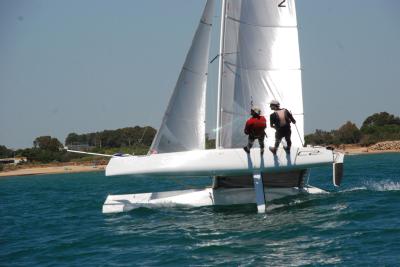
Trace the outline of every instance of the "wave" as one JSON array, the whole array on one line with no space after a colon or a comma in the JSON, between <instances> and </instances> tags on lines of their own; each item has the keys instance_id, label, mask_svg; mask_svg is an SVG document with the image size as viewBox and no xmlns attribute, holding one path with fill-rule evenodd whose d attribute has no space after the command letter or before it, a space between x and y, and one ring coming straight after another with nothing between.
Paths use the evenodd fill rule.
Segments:
<instances>
[{"instance_id":1,"label":"wave","mask_svg":"<svg viewBox=\"0 0 400 267\"><path fill-rule=\"evenodd\" d=\"M365 190L372 191L400 191L400 182L391 180L383 180L379 181L371 180L370 179L363 182L362 181L362 185L349 188L341 190L339 191L342 193L357 191L361 191Z\"/></svg>"},{"instance_id":2,"label":"wave","mask_svg":"<svg viewBox=\"0 0 400 267\"><path fill-rule=\"evenodd\" d=\"M343 192L341 193L356 191L367 190L368 188L364 186L359 186L361 187L347 188L349 189L340 190L340 192Z\"/></svg>"},{"instance_id":3,"label":"wave","mask_svg":"<svg viewBox=\"0 0 400 267\"><path fill-rule=\"evenodd\" d=\"M385 180L383 181L378 181L380 182L374 181L367 181L366 180L365 185L368 190L377 191L400 191L400 182L397 182L389 180Z\"/></svg>"}]
</instances>

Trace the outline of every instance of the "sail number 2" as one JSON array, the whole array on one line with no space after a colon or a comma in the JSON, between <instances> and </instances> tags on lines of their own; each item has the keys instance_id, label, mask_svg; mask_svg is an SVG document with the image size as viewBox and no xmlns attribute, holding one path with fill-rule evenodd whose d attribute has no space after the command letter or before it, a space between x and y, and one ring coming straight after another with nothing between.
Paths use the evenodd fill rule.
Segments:
<instances>
[{"instance_id":1,"label":"sail number 2","mask_svg":"<svg viewBox=\"0 0 400 267\"><path fill-rule=\"evenodd\" d=\"M285 2L287 1L285 0L281 1L278 5L278 7L286 7Z\"/></svg>"}]
</instances>

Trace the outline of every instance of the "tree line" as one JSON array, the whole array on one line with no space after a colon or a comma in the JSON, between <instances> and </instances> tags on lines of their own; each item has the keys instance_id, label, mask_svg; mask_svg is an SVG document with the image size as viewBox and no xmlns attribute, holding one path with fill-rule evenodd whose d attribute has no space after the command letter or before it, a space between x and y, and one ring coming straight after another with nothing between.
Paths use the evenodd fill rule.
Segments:
<instances>
[{"instance_id":1,"label":"tree line","mask_svg":"<svg viewBox=\"0 0 400 267\"><path fill-rule=\"evenodd\" d=\"M92 152L108 154L113 154L118 152L134 154L146 154L156 133L155 129L149 126L142 127L136 126L113 130L106 130L99 132L81 134L73 133L69 133L64 143L71 148L77 147L81 150ZM13 150L6 147L0 144L0 158L5 158L17 156L26 157L29 162L47 163L52 162L67 162L84 158L91 159L93 158L84 155L66 152L62 143L57 138L49 136L41 136L34 139L32 148Z\"/></svg>"},{"instance_id":2,"label":"tree line","mask_svg":"<svg viewBox=\"0 0 400 267\"><path fill-rule=\"evenodd\" d=\"M362 146L368 146L383 141L400 140L400 118L386 112L379 112L381 113L376 113L366 118L362 124L363 125L359 128L352 122L348 121L337 130L326 131L317 129L314 133L305 136L305 140L307 144L316 145L330 145L351 144L358 144Z\"/></svg>"},{"instance_id":3,"label":"tree line","mask_svg":"<svg viewBox=\"0 0 400 267\"><path fill-rule=\"evenodd\" d=\"M149 126L143 127L136 126L134 127L128 127L115 130L105 130L101 132L96 132L83 134L69 133L65 141L66 146L81 145L85 145L89 147L106 148L130 147L139 145L143 145L147 147L151 145L153 139L156 133L155 129Z\"/></svg>"},{"instance_id":4,"label":"tree line","mask_svg":"<svg viewBox=\"0 0 400 267\"><path fill-rule=\"evenodd\" d=\"M104 131L79 134L73 132L68 134L64 143L69 149L106 154L123 153L142 155L147 153L156 134L156 130L149 126L142 127L137 126L133 127L129 127L113 130L104 130ZM94 158L80 154L70 153L66 152L63 145L57 138L49 136L40 136L34 139L32 148L28 148L15 150L9 149L5 146L0 145L0 158L5 158L17 156L26 157L29 162L47 163L52 162L67 162L75 160L89 160ZM206 138L206 149L215 148L215 139L210 139L207 133Z\"/></svg>"}]
</instances>

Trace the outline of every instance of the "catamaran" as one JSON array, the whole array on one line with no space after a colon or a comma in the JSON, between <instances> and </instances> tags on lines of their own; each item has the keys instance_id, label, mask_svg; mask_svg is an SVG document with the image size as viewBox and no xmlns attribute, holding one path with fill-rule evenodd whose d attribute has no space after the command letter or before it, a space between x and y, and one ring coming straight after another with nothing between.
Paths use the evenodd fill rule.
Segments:
<instances>
[{"instance_id":1,"label":"catamaran","mask_svg":"<svg viewBox=\"0 0 400 267\"><path fill-rule=\"evenodd\" d=\"M309 185L307 178L310 168L327 165L333 165L333 182L336 187L340 185L342 175L344 154L324 147L304 146L304 122L300 60L295 0L222 0L220 31L220 49L219 53L216 143L215 149L205 149L205 131L206 91L212 21L214 12L215 0L207 0L204 10L160 127L154 139L148 154L144 156L126 155L116 155L111 157L105 172L106 176L123 175L154 177L213 177L213 182L210 188L120 195L109 195L103 206L103 213L112 213L128 211L140 207L153 207L177 205L199 206L218 205L230 205L255 203L259 213L265 213L267 203L271 200L291 195L324 193L324 190ZM269 103L273 100L277 100L291 111L297 122L294 126L291 151L285 151L281 145L275 155L267 150L262 154L259 148L253 148L249 154L242 149L248 140L243 132L244 124L253 105L259 107L264 115L270 114ZM267 127L267 145L274 144L274 129Z\"/></svg>"}]
</instances>

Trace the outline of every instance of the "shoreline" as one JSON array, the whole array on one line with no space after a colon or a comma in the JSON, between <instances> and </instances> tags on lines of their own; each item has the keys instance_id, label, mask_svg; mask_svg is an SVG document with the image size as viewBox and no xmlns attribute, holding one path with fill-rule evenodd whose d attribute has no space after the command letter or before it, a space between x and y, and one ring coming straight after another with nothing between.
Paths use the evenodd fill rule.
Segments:
<instances>
[{"instance_id":1,"label":"shoreline","mask_svg":"<svg viewBox=\"0 0 400 267\"><path fill-rule=\"evenodd\" d=\"M352 156L355 155L369 155L378 154L395 153L400 153L400 150L384 150L386 151L378 150L371 150L366 152L364 151L360 151L356 149L350 149L342 150L338 149L336 150L343 153L346 155Z\"/></svg>"},{"instance_id":2,"label":"shoreline","mask_svg":"<svg viewBox=\"0 0 400 267\"><path fill-rule=\"evenodd\" d=\"M365 148L348 148L344 149L335 149L335 150L343 153L346 155L368 155L376 154L395 153L400 153L400 150L369 150Z\"/></svg>"},{"instance_id":3,"label":"shoreline","mask_svg":"<svg viewBox=\"0 0 400 267\"><path fill-rule=\"evenodd\" d=\"M371 146L365 147L359 145L349 144L345 145L345 144L339 146L335 148L336 150L341 152L345 154L346 155L351 155L372 154L393 153L400 153L400 142L398 141L383 141L385 142L380 142L375 144Z\"/></svg>"},{"instance_id":4,"label":"shoreline","mask_svg":"<svg viewBox=\"0 0 400 267\"><path fill-rule=\"evenodd\" d=\"M79 173L85 172L104 171L106 165L76 165L69 163L68 165L56 166L51 166L45 165L47 166L40 165L35 167L29 166L25 168L20 168L13 170L4 171L0 172L0 178L5 177L24 176L37 175L56 174Z\"/></svg>"}]
</instances>

